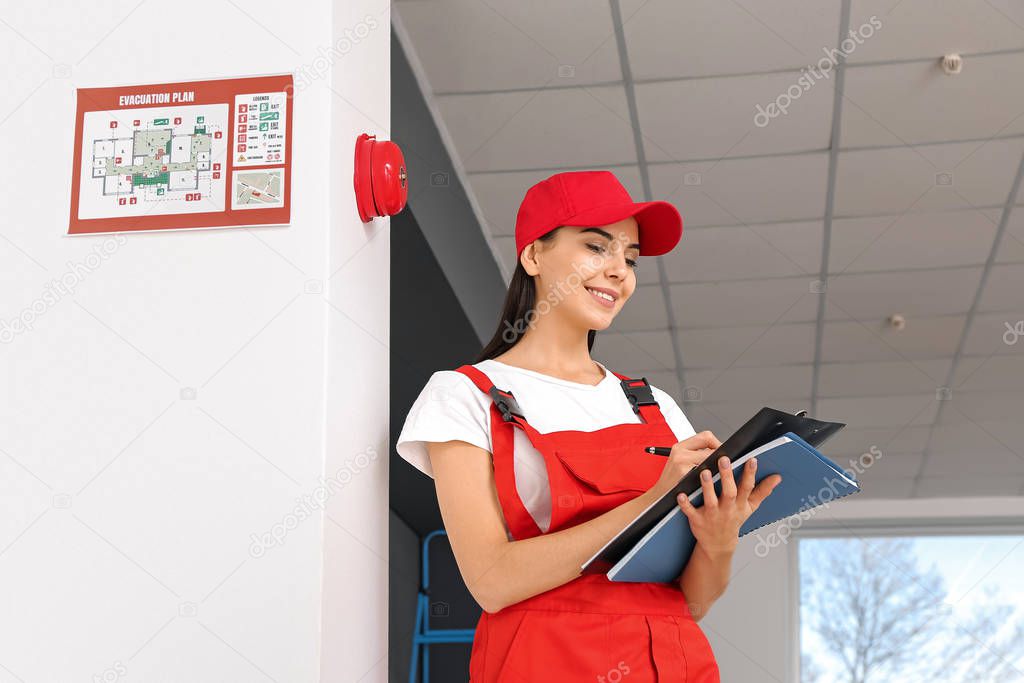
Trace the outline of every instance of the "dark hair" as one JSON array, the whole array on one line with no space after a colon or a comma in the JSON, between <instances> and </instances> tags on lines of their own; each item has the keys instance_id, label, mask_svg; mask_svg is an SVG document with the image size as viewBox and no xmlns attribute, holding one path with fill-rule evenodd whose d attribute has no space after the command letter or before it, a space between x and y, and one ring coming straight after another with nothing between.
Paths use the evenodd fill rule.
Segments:
<instances>
[{"instance_id":1,"label":"dark hair","mask_svg":"<svg viewBox=\"0 0 1024 683\"><path fill-rule=\"evenodd\" d=\"M514 346L525 332L529 313L534 309L536 302L536 288L534 277L527 273L520 262L518 261L510 282L497 329L492 338L484 347L472 364L496 357ZM554 238L560 227L552 230L538 238L540 241L547 242ZM588 335L588 350L592 350L596 334L596 330L589 330Z\"/></svg>"}]
</instances>

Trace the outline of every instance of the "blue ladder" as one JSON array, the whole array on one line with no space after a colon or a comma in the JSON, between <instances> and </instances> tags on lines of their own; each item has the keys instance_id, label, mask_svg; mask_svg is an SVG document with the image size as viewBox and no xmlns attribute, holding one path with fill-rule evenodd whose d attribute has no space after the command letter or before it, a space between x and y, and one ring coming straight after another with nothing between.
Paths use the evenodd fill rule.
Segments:
<instances>
[{"instance_id":1,"label":"blue ladder","mask_svg":"<svg viewBox=\"0 0 1024 683\"><path fill-rule=\"evenodd\" d=\"M417 608L413 638L409 683L417 683L418 665L420 649L423 648L423 674L422 683L429 683L429 646L433 643L472 643L476 629L431 629L429 621L429 545L432 539L441 535L447 536L446 532L442 529L431 532L422 541L421 584L417 599Z\"/></svg>"}]
</instances>

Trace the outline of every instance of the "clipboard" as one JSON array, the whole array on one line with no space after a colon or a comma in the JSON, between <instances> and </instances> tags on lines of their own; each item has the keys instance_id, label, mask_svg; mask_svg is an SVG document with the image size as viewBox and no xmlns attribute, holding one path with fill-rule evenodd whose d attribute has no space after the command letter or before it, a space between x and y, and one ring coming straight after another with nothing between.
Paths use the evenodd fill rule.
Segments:
<instances>
[{"instance_id":1,"label":"clipboard","mask_svg":"<svg viewBox=\"0 0 1024 683\"><path fill-rule=\"evenodd\" d=\"M694 467L669 491L638 515L635 519L581 566L582 574L592 574L605 573L617 563L667 514L678 505L676 498L681 492L688 496L700 488L700 473L704 470L718 471L717 460L725 454L732 462L751 450L791 432L797 435L816 448L844 427L846 423L823 421L806 417L806 411L792 414L765 406L738 429L699 465Z\"/></svg>"}]
</instances>

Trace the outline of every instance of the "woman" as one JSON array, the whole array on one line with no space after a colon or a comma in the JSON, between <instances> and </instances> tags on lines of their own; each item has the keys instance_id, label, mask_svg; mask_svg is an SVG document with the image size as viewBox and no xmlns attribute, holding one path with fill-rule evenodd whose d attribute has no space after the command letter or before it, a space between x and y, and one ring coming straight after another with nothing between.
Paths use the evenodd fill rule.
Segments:
<instances>
[{"instance_id":1,"label":"woman","mask_svg":"<svg viewBox=\"0 0 1024 683\"><path fill-rule=\"evenodd\" d=\"M597 330L607 329L635 290L637 257L667 253L680 241L683 222L669 202L634 202L615 176L606 170L557 173L529 189L517 213L516 242L519 261L508 290L500 327L475 364L434 373L412 407L398 441L398 453L434 479L441 513L462 578L483 610L475 632L470 663L471 683L526 681L592 682L720 681L712 649L697 623L726 588L739 528L780 480L777 474L754 486L754 458L736 482L726 459L720 464L722 494L716 497L709 475L702 482L705 504L695 509L684 495L677 498L698 542L682 574L673 583L625 583L609 581L604 574L580 575L581 566L646 507L670 490L694 466L721 444L713 433L695 431L671 397L660 389L609 370L589 356ZM643 451L651 445L672 446L668 458Z\"/></svg>"}]
</instances>

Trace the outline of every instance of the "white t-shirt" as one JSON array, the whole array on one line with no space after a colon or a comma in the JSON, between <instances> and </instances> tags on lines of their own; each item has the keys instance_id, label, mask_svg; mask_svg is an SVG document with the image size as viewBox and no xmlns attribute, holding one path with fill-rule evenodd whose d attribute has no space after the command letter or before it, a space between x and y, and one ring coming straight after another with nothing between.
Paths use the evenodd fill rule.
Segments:
<instances>
[{"instance_id":1,"label":"white t-shirt","mask_svg":"<svg viewBox=\"0 0 1024 683\"><path fill-rule=\"evenodd\" d=\"M569 430L592 431L624 423L639 423L643 421L633 410L616 376L600 363L595 361L605 372L603 380L595 385L573 382L488 359L473 365L487 375L497 387L514 395L528 422L540 433ZM426 443L462 440L492 452L490 424L492 399L475 385L470 378L454 369L434 372L409 410L396 446L399 455L428 476L433 476ZM543 457L534 447L522 429L514 427L514 469L516 486L523 503L541 530L547 532L550 523L551 497ZM678 442L695 434L695 430L672 397L652 384L652 393Z\"/></svg>"}]
</instances>

